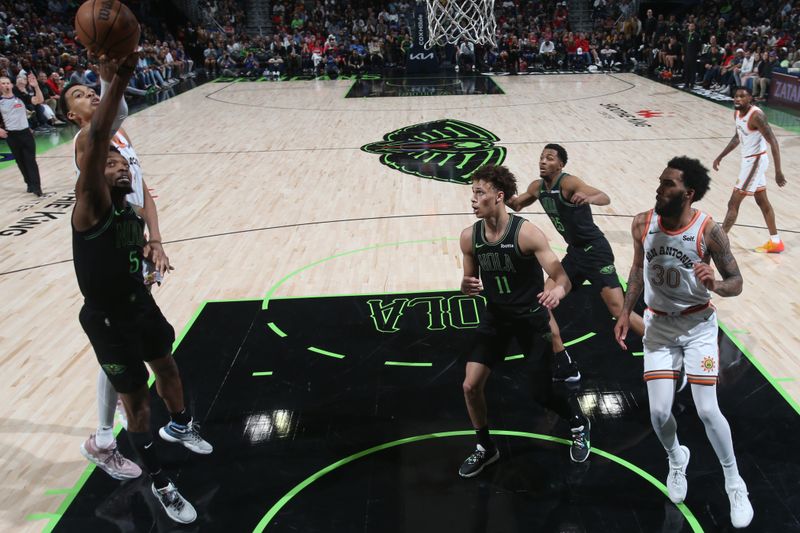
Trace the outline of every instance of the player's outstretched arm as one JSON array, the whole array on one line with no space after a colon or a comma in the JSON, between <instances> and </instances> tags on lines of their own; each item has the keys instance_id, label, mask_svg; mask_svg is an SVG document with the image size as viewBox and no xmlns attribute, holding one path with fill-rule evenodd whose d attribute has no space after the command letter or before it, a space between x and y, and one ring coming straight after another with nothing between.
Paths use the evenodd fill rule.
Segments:
<instances>
[{"instance_id":1,"label":"player's outstretched arm","mask_svg":"<svg viewBox=\"0 0 800 533\"><path fill-rule=\"evenodd\" d=\"M525 255L534 254L542 268L549 277L545 290L538 295L539 303L549 309L555 308L571 289L571 283L558 258L552 250L546 237L539 228L530 223L524 223L520 229L518 239L521 253Z\"/></svg>"},{"instance_id":2,"label":"player's outstretched arm","mask_svg":"<svg viewBox=\"0 0 800 533\"><path fill-rule=\"evenodd\" d=\"M627 286L622 312L618 318L614 329L615 333L615 338L622 348L628 350L625 341L630 325L630 315L644 288L643 266L644 258L644 251L642 237L647 229L647 212L639 214L633 219L631 232L634 244L634 256L628 279Z\"/></svg>"},{"instance_id":3,"label":"player's outstretched arm","mask_svg":"<svg viewBox=\"0 0 800 533\"><path fill-rule=\"evenodd\" d=\"M726 147L714 161L712 166L715 171L718 171L722 159L729 153L737 147L740 141L736 131Z\"/></svg>"},{"instance_id":4,"label":"player's outstretched arm","mask_svg":"<svg viewBox=\"0 0 800 533\"><path fill-rule=\"evenodd\" d=\"M763 112L756 112L751 117L750 124L761 133L770 146L773 160L775 167L775 179L779 187L783 187L787 182L782 172L779 143L772 130Z\"/></svg>"},{"instance_id":5,"label":"player's outstretched arm","mask_svg":"<svg viewBox=\"0 0 800 533\"><path fill-rule=\"evenodd\" d=\"M534 180L522 194L512 196L512 197L506 200L506 205L516 212L524 208L533 204L538 198L538 193L541 181L542 180Z\"/></svg>"},{"instance_id":6,"label":"player's outstretched arm","mask_svg":"<svg viewBox=\"0 0 800 533\"><path fill-rule=\"evenodd\" d=\"M589 185L579 178L572 175L564 176L562 183L562 189L566 198L572 203L576 205L592 204L601 206L610 204L610 197L604 192L596 188Z\"/></svg>"},{"instance_id":7,"label":"player's outstretched arm","mask_svg":"<svg viewBox=\"0 0 800 533\"><path fill-rule=\"evenodd\" d=\"M133 53L121 64L110 85L108 98L101 100L88 128L82 129L76 140L76 149L78 153L78 165L81 170L76 186L76 202L72 219L75 228L80 231L91 228L111 205L110 189L107 185L104 171L108 156L111 137L111 129L117 107L132 74L138 57L138 53Z\"/></svg>"},{"instance_id":8,"label":"player's outstretched arm","mask_svg":"<svg viewBox=\"0 0 800 533\"><path fill-rule=\"evenodd\" d=\"M732 253L727 234L713 220L709 220L703 235L706 244L706 248L722 278L721 280L715 279L713 267L704 262L698 263L694 265L695 276L710 290L724 297L739 295L742 291L743 281L738 265Z\"/></svg>"},{"instance_id":9,"label":"player's outstretched arm","mask_svg":"<svg viewBox=\"0 0 800 533\"><path fill-rule=\"evenodd\" d=\"M472 243L472 227L468 227L462 231L460 238L460 245L463 256L463 268L464 272L461 284L461 291L467 295L477 295L484 289L479 278L479 273L477 263L473 252Z\"/></svg>"}]
</instances>

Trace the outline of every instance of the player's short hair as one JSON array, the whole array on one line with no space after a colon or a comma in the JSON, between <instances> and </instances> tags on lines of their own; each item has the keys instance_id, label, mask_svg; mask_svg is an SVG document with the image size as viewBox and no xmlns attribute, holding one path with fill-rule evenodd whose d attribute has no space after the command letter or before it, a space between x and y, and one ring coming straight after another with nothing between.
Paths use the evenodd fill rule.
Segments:
<instances>
[{"instance_id":1,"label":"player's short hair","mask_svg":"<svg viewBox=\"0 0 800 533\"><path fill-rule=\"evenodd\" d=\"M702 199L710 187L710 181L709 170L699 160L685 156L679 156L671 159L668 163L668 167L682 172L682 178L687 188L694 190L694 194L693 201L698 201Z\"/></svg>"},{"instance_id":2,"label":"player's short hair","mask_svg":"<svg viewBox=\"0 0 800 533\"><path fill-rule=\"evenodd\" d=\"M752 91L749 87L745 85L741 85L736 87L733 93L735 96L735 93L741 90L741 91L745 91L747 93L751 96L752 96Z\"/></svg>"},{"instance_id":3,"label":"player's short hair","mask_svg":"<svg viewBox=\"0 0 800 533\"><path fill-rule=\"evenodd\" d=\"M555 151L563 165L566 166L568 159L568 155L566 150L562 146L558 144L550 143L545 146L544 149L551 149Z\"/></svg>"},{"instance_id":4,"label":"player's short hair","mask_svg":"<svg viewBox=\"0 0 800 533\"><path fill-rule=\"evenodd\" d=\"M69 104L67 100L67 94L69 90L77 85L82 85L75 82L71 82L66 85L61 91L57 107L59 115L59 119L67 121L75 125L78 125L78 123L68 118L69 108Z\"/></svg>"},{"instance_id":5,"label":"player's short hair","mask_svg":"<svg viewBox=\"0 0 800 533\"><path fill-rule=\"evenodd\" d=\"M472 176L473 182L478 181L484 181L491 184L494 188L504 193L506 199L509 199L517 193L517 187L516 178L507 167L500 165L484 165L477 170Z\"/></svg>"}]
</instances>

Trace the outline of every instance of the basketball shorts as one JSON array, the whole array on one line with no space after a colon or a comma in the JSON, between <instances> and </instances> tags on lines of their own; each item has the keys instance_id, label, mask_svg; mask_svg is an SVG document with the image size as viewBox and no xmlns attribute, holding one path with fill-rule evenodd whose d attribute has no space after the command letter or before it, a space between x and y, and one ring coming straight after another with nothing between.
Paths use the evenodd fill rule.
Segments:
<instances>
[{"instance_id":1,"label":"basketball shorts","mask_svg":"<svg viewBox=\"0 0 800 533\"><path fill-rule=\"evenodd\" d=\"M534 363L544 356L549 364L552 352L552 335L549 323L549 314L542 308L534 313L527 313L518 315L501 310L489 304L484 309L480 318L480 324L476 330L473 348L468 357L468 362L475 362L483 364L491 368L499 362L503 361L507 356L518 355L509 353L512 341L516 340L523 354Z\"/></svg>"},{"instance_id":2,"label":"basketball shorts","mask_svg":"<svg viewBox=\"0 0 800 533\"><path fill-rule=\"evenodd\" d=\"M175 337L174 330L157 306L153 306L132 317L123 319L112 318L102 311L83 305L79 316L80 322L92 345L99 363L117 392L122 393L131 393L147 383L148 373L145 362L160 358L170 354Z\"/></svg>"},{"instance_id":3,"label":"basketball shorts","mask_svg":"<svg viewBox=\"0 0 800 533\"><path fill-rule=\"evenodd\" d=\"M701 385L716 385L719 368L718 333L716 312L712 306L695 313L674 316L658 315L648 308L644 313L645 334L643 339L644 353L644 380L661 379L677 379L682 366L685 370L689 383Z\"/></svg>"},{"instance_id":4,"label":"basketball shorts","mask_svg":"<svg viewBox=\"0 0 800 533\"><path fill-rule=\"evenodd\" d=\"M766 174L769 164L769 159L766 153L758 155L742 158L741 169L735 188L740 193L750 196L759 191L766 189Z\"/></svg>"},{"instance_id":5,"label":"basketball shorts","mask_svg":"<svg viewBox=\"0 0 800 533\"><path fill-rule=\"evenodd\" d=\"M562 265L571 282L573 291L578 289L586 279L599 290L605 287L613 288L620 287L619 278L614 263L615 259L609 243L606 238L599 238L584 246L578 246L568 245L567 253L562 260Z\"/></svg>"}]
</instances>

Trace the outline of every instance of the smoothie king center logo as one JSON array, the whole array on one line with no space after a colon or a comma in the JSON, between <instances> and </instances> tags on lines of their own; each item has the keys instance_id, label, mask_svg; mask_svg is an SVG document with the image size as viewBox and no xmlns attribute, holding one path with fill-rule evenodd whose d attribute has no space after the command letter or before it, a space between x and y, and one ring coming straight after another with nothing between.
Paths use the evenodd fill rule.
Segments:
<instances>
[{"instance_id":1,"label":"smoothie king center logo","mask_svg":"<svg viewBox=\"0 0 800 533\"><path fill-rule=\"evenodd\" d=\"M624 120L637 127L652 127L652 124L647 120L649 119L674 116L674 113L648 109L644 109L638 110L634 113L628 111L617 104L599 104L609 113ZM606 112L602 114L609 116Z\"/></svg>"},{"instance_id":2,"label":"smoothie king center logo","mask_svg":"<svg viewBox=\"0 0 800 533\"><path fill-rule=\"evenodd\" d=\"M370 143L361 147L364 152L380 155L380 163L401 172L423 178L467 185L471 184L471 176L476 170L485 165L501 165L506 157L506 148L494 145L500 139L494 134L479 126L452 119L443 119L405 127L386 134L382 141Z\"/></svg>"}]
</instances>

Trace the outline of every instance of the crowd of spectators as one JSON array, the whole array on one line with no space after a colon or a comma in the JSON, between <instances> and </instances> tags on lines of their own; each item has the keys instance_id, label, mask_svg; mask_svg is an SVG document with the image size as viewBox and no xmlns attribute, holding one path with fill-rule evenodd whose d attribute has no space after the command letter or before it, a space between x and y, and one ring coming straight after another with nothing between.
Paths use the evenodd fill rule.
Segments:
<instances>
[{"instance_id":1,"label":"crowd of spectators","mask_svg":"<svg viewBox=\"0 0 800 533\"><path fill-rule=\"evenodd\" d=\"M466 41L437 49L442 65L452 64L459 69L511 74L537 70L634 70L655 77L674 80L691 75L705 87L724 91L741 82L752 87L757 98L765 98L771 73L778 68L791 69L799 67L796 40L800 7L798 0L718 0L693 4L686 13L670 13L676 6L653 7L640 14L635 0L586 0L591 14L591 29L584 32L572 31L567 2L558 0L497 0L494 7L497 26L496 45L475 45ZM204 68L213 75L244 76L349 75L403 68L410 48L414 1L318 0L314 1L276 0L271 3L271 34L251 37L241 32L206 32L201 36ZM218 3L217 12L237 20L243 17L240 4L227 0ZM686 69L687 41L690 67Z\"/></svg>"},{"instance_id":2,"label":"crowd of spectators","mask_svg":"<svg viewBox=\"0 0 800 533\"><path fill-rule=\"evenodd\" d=\"M56 103L63 87L70 82L79 82L95 88L99 87L97 64L75 40L73 22L75 13L81 2L73 0L0 0L0 76L8 77L15 86L15 93L32 95L35 89L28 83L27 74L33 72L46 101L37 105L31 104L28 112L30 126L39 132L47 132L65 123L57 118ZM193 63L180 40L174 38L163 26L158 28L159 34L150 26L142 23L142 56L129 88L130 94L145 95L169 89L180 79L192 75ZM139 3L130 0L127 4L135 10Z\"/></svg>"}]
</instances>

